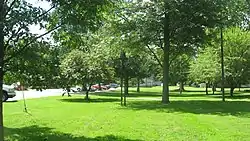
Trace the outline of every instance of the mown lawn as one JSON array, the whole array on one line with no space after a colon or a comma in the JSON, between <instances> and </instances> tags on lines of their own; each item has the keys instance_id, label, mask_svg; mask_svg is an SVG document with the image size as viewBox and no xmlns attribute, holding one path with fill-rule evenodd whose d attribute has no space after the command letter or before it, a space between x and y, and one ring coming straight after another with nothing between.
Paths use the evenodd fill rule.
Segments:
<instances>
[{"instance_id":1,"label":"mown lawn","mask_svg":"<svg viewBox=\"0 0 250 141\"><path fill-rule=\"evenodd\" d=\"M129 95L127 107L120 107L119 92L101 93L90 96L92 101L88 102L83 100L84 96L80 95L74 95L70 98L66 97L55 97L27 100L29 114L23 112L23 101L4 103L4 113L5 135L6 140L11 141L42 141L46 140L51 141L88 141L103 140L108 141L112 140L129 141L146 140L144 141L153 140L212 140L210 141L219 140L250 140L250 101L247 93L241 95L237 93L235 98L227 98L227 102L223 103L219 94L206 96L202 89L187 88L188 92L185 92L181 95L174 91L171 92L171 103L167 105L163 105L160 101L161 95L161 87L155 88L143 88L140 94L136 93L135 89L131 89L131 94Z\"/></svg>"}]
</instances>

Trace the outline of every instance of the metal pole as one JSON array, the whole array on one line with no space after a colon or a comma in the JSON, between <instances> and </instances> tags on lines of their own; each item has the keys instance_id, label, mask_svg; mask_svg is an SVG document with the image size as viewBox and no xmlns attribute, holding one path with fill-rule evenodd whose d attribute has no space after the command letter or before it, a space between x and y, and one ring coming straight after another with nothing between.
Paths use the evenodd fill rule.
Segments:
<instances>
[{"instance_id":1,"label":"metal pole","mask_svg":"<svg viewBox=\"0 0 250 141\"><path fill-rule=\"evenodd\" d=\"M223 29L222 25L220 29L221 35L221 40L220 38L221 42L221 76L222 74L221 79L221 85L222 97L222 101L225 101L225 94L224 85L225 79L224 64L224 48L223 33Z\"/></svg>"},{"instance_id":2,"label":"metal pole","mask_svg":"<svg viewBox=\"0 0 250 141\"><path fill-rule=\"evenodd\" d=\"M23 97L24 105L24 112L28 113L26 102L24 93L24 89L22 85L21 88Z\"/></svg>"},{"instance_id":3,"label":"metal pole","mask_svg":"<svg viewBox=\"0 0 250 141\"><path fill-rule=\"evenodd\" d=\"M122 50L120 55L121 63L121 71L120 69L121 73L121 80L120 84L121 90L121 106L123 106L123 80L124 72L123 74L124 66L124 55Z\"/></svg>"}]
</instances>

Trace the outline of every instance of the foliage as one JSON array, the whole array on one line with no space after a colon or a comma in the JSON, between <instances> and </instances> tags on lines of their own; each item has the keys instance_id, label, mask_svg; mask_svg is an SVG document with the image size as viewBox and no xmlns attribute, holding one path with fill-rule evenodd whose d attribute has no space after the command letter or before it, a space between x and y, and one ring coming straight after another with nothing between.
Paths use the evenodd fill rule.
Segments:
<instances>
[{"instance_id":1,"label":"foliage","mask_svg":"<svg viewBox=\"0 0 250 141\"><path fill-rule=\"evenodd\" d=\"M112 8L112 3L110 0L88 1L90 0L70 1L70 2L66 0L52 0L52 3L55 7L55 9L51 15L49 22L48 28L50 29L59 26L60 28L53 33L53 39L60 43L61 46L65 47L65 51L71 52L69 51L71 50L66 48L76 49L80 47L80 48L84 48L86 45L87 40L92 37L92 32L98 31L100 27L104 26L103 25L104 17Z\"/></svg>"},{"instance_id":2,"label":"foliage","mask_svg":"<svg viewBox=\"0 0 250 141\"><path fill-rule=\"evenodd\" d=\"M249 79L250 66L249 65L250 58L249 57L250 50L250 46L249 42L250 36L248 32L241 29L237 27L233 27L225 30L224 35L224 42L225 48L224 46L225 66L225 77L227 82L227 86L233 89L232 90L240 84L248 83ZM218 82L220 75L220 67L219 63L220 61L219 57L220 49L220 43L216 39L210 43L206 49L204 50L202 54L199 54L197 60L191 65L190 72L190 77L196 81L209 83L210 82Z\"/></svg>"},{"instance_id":3,"label":"foliage","mask_svg":"<svg viewBox=\"0 0 250 141\"><path fill-rule=\"evenodd\" d=\"M190 76L189 74L190 79L196 82L214 83L219 81L220 76L220 69L219 54L215 49L211 47L206 47L208 48L205 48L191 64L190 69Z\"/></svg>"},{"instance_id":4,"label":"foliage","mask_svg":"<svg viewBox=\"0 0 250 141\"><path fill-rule=\"evenodd\" d=\"M10 63L6 66L6 70L8 70L6 73L5 78L5 82L10 84L13 83L20 82L23 84L21 85L36 87L41 87L46 88L57 87L58 79L60 74L59 67L59 62L58 49L59 48L50 46L49 43L45 42L36 42L32 44L31 44L29 48L29 50L25 50L24 53L12 59Z\"/></svg>"},{"instance_id":5,"label":"foliage","mask_svg":"<svg viewBox=\"0 0 250 141\"><path fill-rule=\"evenodd\" d=\"M170 82L173 84L176 84L178 82L186 82L188 80L188 76L189 72L190 63L192 59L190 56L184 54L179 56L170 64L170 80L171 78Z\"/></svg>"},{"instance_id":6,"label":"foliage","mask_svg":"<svg viewBox=\"0 0 250 141\"><path fill-rule=\"evenodd\" d=\"M68 81L68 85L72 85L79 84L86 85L86 84L90 85L96 83L98 83L109 80L113 77L113 72L112 68L110 68L107 61L106 54L100 53L101 51L102 50L94 49L91 52L87 53L83 51L79 50L73 50L69 53L66 56L62 61L61 59L61 63L60 67L63 75Z\"/></svg>"},{"instance_id":7,"label":"foliage","mask_svg":"<svg viewBox=\"0 0 250 141\"><path fill-rule=\"evenodd\" d=\"M155 67L158 65L153 61L152 57L144 53L145 54L132 55L128 56L125 60L125 67L123 71L122 69L121 62L121 58L117 58L113 59L113 61L112 66L114 67L116 74L115 76L117 77L121 77L122 73L126 70L128 73L128 77L131 78L137 78L141 79L144 78L149 77L155 74Z\"/></svg>"},{"instance_id":8,"label":"foliage","mask_svg":"<svg viewBox=\"0 0 250 141\"><path fill-rule=\"evenodd\" d=\"M8 11L7 11L4 23L5 26L3 31L5 38L4 36L5 45L4 43L5 53L5 62L7 66L9 62L10 61L15 57L24 53L25 50L28 50L32 41L36 41L37 37L36 35L31 33L29 26L35 24L40 25L42 29L44 26L43 22L48 19L48 15L44 10L40 8L34 7L29 3L24 0L20 0L22 1L13 1L13 5L10 0L6 3Z\"/></svg>"},{"instance_id":9,"label":"foliage","mask_svg":"<svg viewBox=\"0 0 250 141\"><path fill-rule=\"evenodd\" d=\"M225 44L225 76L228 83L231 87L235 88L239 84L243 83L241 84L247 83L250 77L249 78L250 66L250 57L249 59L250 53L250 44L249 39L250 41L250 35L248 31L245 31L239 28L231 28L226 30L224 34Z\"/></svg>"}]
</instances>

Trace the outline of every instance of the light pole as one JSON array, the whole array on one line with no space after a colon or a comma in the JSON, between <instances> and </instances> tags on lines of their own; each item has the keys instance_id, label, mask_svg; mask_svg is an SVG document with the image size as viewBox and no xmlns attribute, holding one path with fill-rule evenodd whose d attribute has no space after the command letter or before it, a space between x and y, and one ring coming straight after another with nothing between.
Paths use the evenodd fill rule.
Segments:
<instances>
[{"instance_id":1,"label":"light pole","mask_svg":"<svg viewBox=\"0 0 250 141\"><path fill-rule=\"evenodd\" d=\"M221 79L221 84L222 98L223 103L225 100L225 96L224 83L225 79L224 64L224 48L223 33L223 27L221 24L220 30L220 34L221 38L220 36L221 44L221 76L222 74Z\"/></svg>"},{"instance_id":2,"label":"light pole","mask_svg":"<svg viewBox=\"0 0 250 141\"><path fill-rule=\"evenodd\" d=\"M123 84L124 70L124 61L125 55L124 51L121 51L120 55L121 65L120 69L121 73L120 81L121 93L121 107L123 104Z\"/></svg>"}]
</instances>

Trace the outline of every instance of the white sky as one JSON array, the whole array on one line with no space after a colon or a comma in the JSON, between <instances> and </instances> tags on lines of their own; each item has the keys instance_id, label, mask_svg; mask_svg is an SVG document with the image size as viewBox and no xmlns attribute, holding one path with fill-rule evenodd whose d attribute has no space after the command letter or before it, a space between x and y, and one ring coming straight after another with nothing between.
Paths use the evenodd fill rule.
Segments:
<instances>
[{"instance_id":1,"label":"white sky","mask_svg":"<svg viewBox=\"0 0 250 141\"><path fill-rule=\"evenodd\" d=\"M45 0L41 1L42 0L27 0L27 2L32 4L34 6L44 8L42 9L47 10L51 8L50 3ZM30 31L35 34L39 34L39 35L44 33L47 31L44 29L40 29L40 26L38 25L33 25L29 26ZM48 35L47 37L49 37Z\"/></svg>"}]
</instances>

